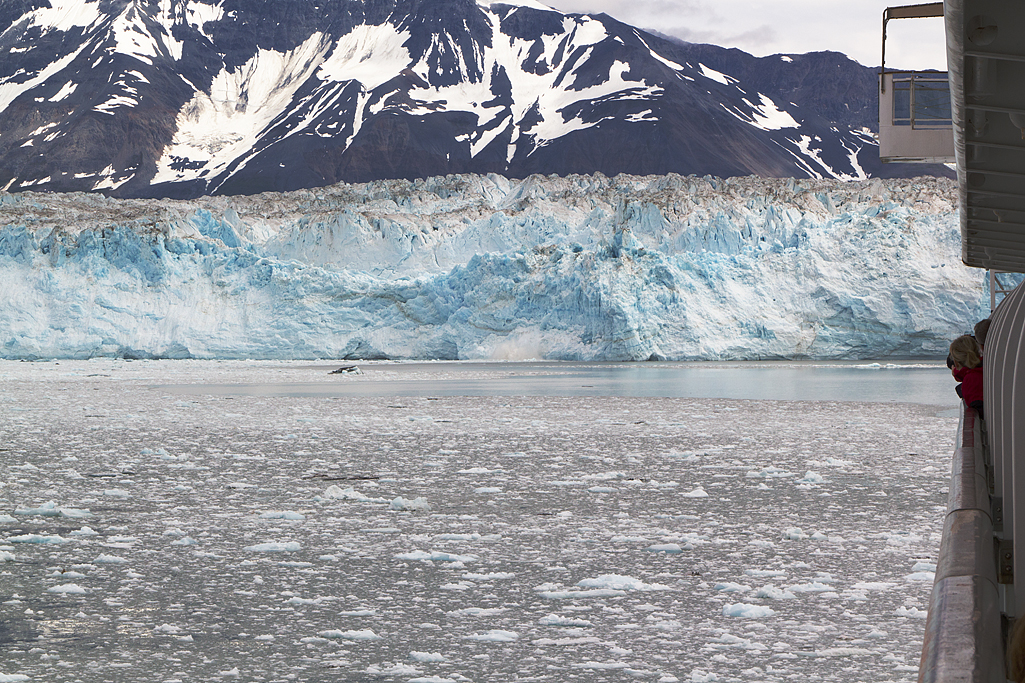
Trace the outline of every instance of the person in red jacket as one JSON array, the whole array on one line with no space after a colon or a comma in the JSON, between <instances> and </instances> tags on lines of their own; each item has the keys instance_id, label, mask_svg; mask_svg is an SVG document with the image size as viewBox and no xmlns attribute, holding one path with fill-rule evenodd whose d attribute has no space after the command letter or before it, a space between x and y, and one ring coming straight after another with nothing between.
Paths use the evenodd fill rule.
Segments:
<instances>
[{"instance_id":1,"label":"person in red jacket","mask_svg":"<svg viewBox=\"0 0 1025 683\"><path fill-rule=\"evenodd\" d=\"M954 378L959 382L955 389L958 394L968 406L978 411L979 415L983 418L983 371L981 353L976 339L968 334L956 339L950 344L949 357L953 363L952 372Z\"/></svg>"}]
</instances>

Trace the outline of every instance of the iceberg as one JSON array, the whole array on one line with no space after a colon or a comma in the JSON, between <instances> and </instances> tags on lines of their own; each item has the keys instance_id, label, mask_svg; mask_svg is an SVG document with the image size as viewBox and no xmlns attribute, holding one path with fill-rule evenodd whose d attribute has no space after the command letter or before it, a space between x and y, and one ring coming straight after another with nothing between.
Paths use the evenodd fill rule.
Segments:
<instances>
[{"instance_id":1,"label":"iceberg","mask_svg":"<svg viewBox=\"0 0 1025 683\"><path fill-rule=\"evenodd\" d=\"M495 175L456 175L418 180L386 180L292 192L181 201L161 199L117 200L94 194L0 194L0 358L401 359L709 360L910 358L944 356L949 341L989 313L983 272L962 266L954 181L935 178L851 181L594 174L510 179Z\"/></svg>"}]
</instances>

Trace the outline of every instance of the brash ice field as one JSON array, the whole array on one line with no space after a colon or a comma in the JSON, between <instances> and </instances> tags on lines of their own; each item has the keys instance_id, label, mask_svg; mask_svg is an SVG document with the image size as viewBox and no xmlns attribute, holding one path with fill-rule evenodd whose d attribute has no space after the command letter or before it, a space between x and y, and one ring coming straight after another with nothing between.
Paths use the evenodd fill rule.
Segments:
<instances>
[{"instance_id":1,"label":"brash ice field","mask_svg":"<svg viewBox=\"0 0 1025 683\"><path fill-rule=\"evenodd\" d=\"M0 681L397 681L423 683L490 681L897 681L914 680L944 507L948 460L956 421L928 405L602 397L431 397L429 385L446 371L423 374L425 396L346 398L248 395L204 391L205 383L327 381L326 368L282 363L99 360L0 364ZM335 382L390 381L385 364Z\"/></svg>"}]
</instances>

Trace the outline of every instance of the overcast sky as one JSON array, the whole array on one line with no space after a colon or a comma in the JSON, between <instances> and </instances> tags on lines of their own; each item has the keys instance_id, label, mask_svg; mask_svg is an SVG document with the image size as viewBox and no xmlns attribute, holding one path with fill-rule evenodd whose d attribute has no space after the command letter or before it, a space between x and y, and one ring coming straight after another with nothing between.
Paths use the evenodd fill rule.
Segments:
<instances>
[{"instance_id":1,"label":"overcast sky","mask_svg":"<svg viewBox=\"0 0 1025 683\"><path fill-rule=\"evenodd\" d=\"M566 12L606 13L621 21L641 28L652 29L692 42L710 43L726 47L735 47L758 56L780 53L800 53L828 50L842 52L865 66L879 66L880 60L882 11L888 6L916 4L916 0L895 0L891 2L871 0L542 0L545 4ZM939 18L894 20L889 23L887 45L887 66L908 69L938 68L945 71L943 20Z\"/></svg>"}]
</instances>

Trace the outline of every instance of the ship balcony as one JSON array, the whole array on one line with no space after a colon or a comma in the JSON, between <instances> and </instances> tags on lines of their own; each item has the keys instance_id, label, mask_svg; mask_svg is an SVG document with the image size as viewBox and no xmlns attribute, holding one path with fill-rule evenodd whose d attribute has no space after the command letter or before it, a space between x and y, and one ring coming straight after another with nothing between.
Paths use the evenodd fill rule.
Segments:
<instances>
[{"instance_id":1,"label":"ship balcony","mask_svg":"<svg viewBox=\"0 0 1025 683\"><path fill-rule=\"evenodd\" d=\"M882 162L954 163L954 139L952 126L950 93L947 74L941 72L885 71L880 74L879 107L879 135L880 157Z\"/></svg>"}]
</instances>

